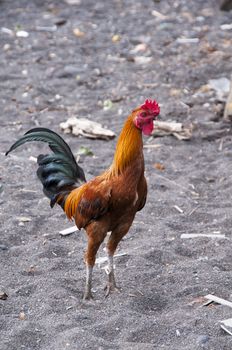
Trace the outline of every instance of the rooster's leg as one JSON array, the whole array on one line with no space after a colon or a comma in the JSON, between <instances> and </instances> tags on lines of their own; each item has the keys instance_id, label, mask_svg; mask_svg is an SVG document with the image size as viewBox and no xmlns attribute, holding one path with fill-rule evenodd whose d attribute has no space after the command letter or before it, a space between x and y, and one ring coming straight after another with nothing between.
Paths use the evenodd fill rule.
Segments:
<instances>
[{"instance_id":1,"label":"rooster's leg","mask_svg":"<svg viewBox=\"0 0 232 350\"><path fill-rule=\"evenodd\" d=\"M133 220L127 222L129 223L120 226L112 232L110 236L107 244L108 258L108 282L105 289L106 291L106 297L113 291L119 291L119 290L116 285L114 271L113 257L117 247L122 238L125 236L129 229Z\"/></svg>"},{"instance_id":2,"label":"rooster's leg","mask_svg":"<svg viewBox=\"0 0 232 350\"><path fill-rule=\"evenodd\" d=\"M93 267L89 265L86 262L86 281L84 294L83 298L84 300L88 300L93 299L92 292L91 293L92 281L92 275Z\"/></svg>"},{"instance_id":3,"label":"rooster's leg","mask_svg":"<svg viewBox=\"0 0 232 350\"><path fill-rule=\"evenodd\" d=\"M87 250L85 255L86 265L86 281L84 294L83 298L84 300L88 300L93 298L91 290L92 288L92 273L95 262L97 252L106 235L106 232L100 230L99 229L97 233L95 229L96 229L94 225L90 225L87 230L88 238L88 245Z\"/></svg>"},{"instance_id":4,"label":"rooster's leg","mask_svg":"<svg viewBox=\"0 0 232 350\"><path fill-rule=\"evenodd\" d=\"M105 288L106 293L105 296L108 297L111 291L119 290L116 285L114 272L113 255L112 256L110 252L108 252L108 267L107 271L108 277L108 282Z\"/></svg>"}]
</instances>

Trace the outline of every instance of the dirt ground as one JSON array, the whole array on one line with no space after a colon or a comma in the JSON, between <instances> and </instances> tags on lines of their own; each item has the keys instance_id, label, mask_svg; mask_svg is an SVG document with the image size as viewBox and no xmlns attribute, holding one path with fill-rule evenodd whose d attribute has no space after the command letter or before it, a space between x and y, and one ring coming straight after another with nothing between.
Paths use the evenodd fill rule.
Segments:
<instances>
[{"instance_id":1,"label":"dirt ground","mask_svg":"<svg viewBox=\"0 0 232 350\"><path fill-rule=\"evenodd\" d=\"M77 350L84 349L105 350L124 349L143 350L156 349L175 350L218 349L231 350L232 337L220 328L219 321L232 317L232 309L215 304L204 306L203 296L210 293L232 301L232 245L231 228L232 168L232 141L231 126L223 122L221 110L225 99L207 86L209 79L230 78L232 66L232 32L220 26L232 23L232 12L220 12L217 1L163 0L159 2L148 0L77 1L35 0L1 0L0 5L0 96L1 105L0 126L0 219L1 226L0 247L0 290L8 295L7 300L0 300L0 350ZM94 269L94 302L82 303L85 269L83 258L87 239L82 231L63 237L59 234L59 230L72 226L58 206L51 210L35 174L36 166L33 160L45 147L38 144L27 144L5 158L5 152L13 142L29 129L38 125L51 128L64 136L76 155L81 146L89 148L95 156L81 156L80 161L88 177L93 177L109 166L113 156L116 140L104 141L64 135L58 125L71 116L87 117L106 126L118 135L125 119L132 109L143 102L147 98L155 98L161 105L162 121L172 120L194 125L193 135L189 141L180 141L172 136L144 139L145 144L157 146L144 149L149 191L146 207L136 215L134 224L117 251L125 254L115 259L117 281L122 290L105 299L103 288L107 277L102 265ZM226 235L223 239L203 238L182 239L181 235L187 233ZM193 38L192 42L183 44L182 38ZM102 246L98 256L105 256Z\"/></svg>"}]
</instances>

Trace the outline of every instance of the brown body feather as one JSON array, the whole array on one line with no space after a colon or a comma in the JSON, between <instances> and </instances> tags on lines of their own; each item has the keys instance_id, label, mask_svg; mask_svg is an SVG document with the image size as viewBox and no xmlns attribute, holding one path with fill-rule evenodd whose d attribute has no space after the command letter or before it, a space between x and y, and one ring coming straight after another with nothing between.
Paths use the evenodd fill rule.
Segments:
<instances>
[{"instance_id":1,"label":"brown body feather","mask_svg":"<svg viewBox=\"0 0 232 350\"><path fill-rule=\"evenodd\" d=\"M142 149L143 145L141 131L134 126L133 119L133 113L127 120L119 137L113 162L110 168L99 176L71 192L66 199L64 209L69 219L74 218L78 228L84 228L94 220L101 222L100 218L104 215L108 216L106 232L111 231L125 220L126 223L129 217L132 221L136 212L144 206L146 199L147 189L146 180L144 176L144 161Z\"/></svg>"}]
</instances>

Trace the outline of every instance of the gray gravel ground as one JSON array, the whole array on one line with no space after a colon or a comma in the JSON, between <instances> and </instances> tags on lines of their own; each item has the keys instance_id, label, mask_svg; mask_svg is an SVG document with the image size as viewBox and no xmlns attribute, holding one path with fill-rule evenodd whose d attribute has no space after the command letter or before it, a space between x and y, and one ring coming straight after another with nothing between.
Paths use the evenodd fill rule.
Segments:
<instances>
[{"instance_id":1,"label":"gray gravel ground","mask_svg":"<svg viewBox=\"0 0 232 350\"><path fill-rule=\"evenodd\" d=\"M0 121L0 218L1 226L0 249L0 290L8 294L7 300L0 300L0 349L5 350L79 350L84 349L105 350L148 350L152 349L183 350L209 349L214 350L231 350L232 338L220 328L219 321L232 317L230 308L214 304L207 307L203 306L203 296L210 293L231 300L232 282L231 276L232 262L231 212L232 182L232 143L231 126L222 122L221 113L225 98L205 86L209 80L223 77L230 78L232 63L232 41L231 30L223 30L220 25L232 23L232 12L220 12L216 1L195 1L179 0L145 1L121 0L103 1L83 0L73 6L64 1L4 1L0 2L0 89L1 112ZM62 238L58 231L71 225L58 207L51 210L35 174L36 166L29 156L37 156L45 146L30 143L6 158L4 154L11 144L27 130L38 125L51 128L62 134L58 124L71 116L82 116L98 121L118 134L129 112L147 98L155 98L160 102L163 120L174 120L194 125L193 137L188 141L180 141L171 136L143 140L148 144L157 144L157 148L146 148L144 152L149 189L147 205L137 216L131 230L120 245L119 252L127 254L116 259L116 270L121 292L104 299L103 287L106 279L104 270L96 266L94 276L94 302L82 303L82 296L85 274L83 257L86 244L85 232L79 232ZM81 156L80 161L89 179L97 175L111 163L116 141L92 140L63 135L75 154L82 145L93 151L94 157ZM225 233L226 239L198 238L184 240L180 238L182 233ZM178 38L198 38L197 42L183 44ZM103 108L107 100L113 101L110 109ZM164 167L163 172L153 165L160 162ZM73 30L79 28L79 35L74 35ZM154 10L165 16L158 18ZM105 256L102 248L98 255Z\"/></svg>"}]
</instances>

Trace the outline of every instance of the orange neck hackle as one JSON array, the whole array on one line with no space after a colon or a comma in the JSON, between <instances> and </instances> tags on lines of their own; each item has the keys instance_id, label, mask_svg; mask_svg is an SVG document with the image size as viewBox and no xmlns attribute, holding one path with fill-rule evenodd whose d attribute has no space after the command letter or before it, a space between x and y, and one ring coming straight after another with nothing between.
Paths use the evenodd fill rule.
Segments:
<instances>
[{"instance_id":1,"label":"orange neck hackle","mask_svg":"<svg viewBox=\"0 0 232 350\"><path fill-rule=\"evenodd\" d=\"M141 131L136 127L134 123L134 119L139 109L135 109L132 113L127 119L121 132L119 136L117 144L113 162L111 168L111 173L115 175L121 174L131 162L135 160L142 152L143 146L142 135Z\"/></svg>"}]
</instances>

